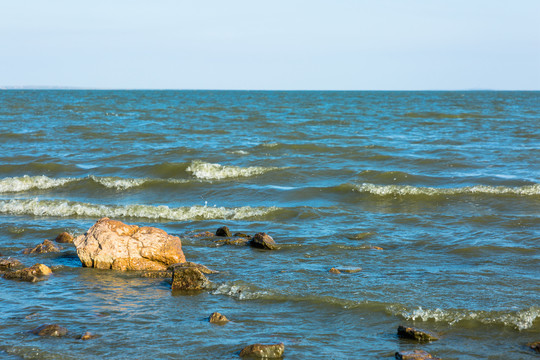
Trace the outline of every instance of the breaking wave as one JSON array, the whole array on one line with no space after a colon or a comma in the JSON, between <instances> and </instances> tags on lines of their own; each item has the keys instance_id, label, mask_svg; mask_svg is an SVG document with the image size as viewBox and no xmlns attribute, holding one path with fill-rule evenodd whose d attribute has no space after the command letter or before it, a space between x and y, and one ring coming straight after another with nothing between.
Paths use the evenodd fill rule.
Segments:
<instances>
[{"instance_id":1,"label":"breaking wave","mask_svg":"<svg viewBox=\"0 0 540 360\"><path fill-rule=\"evenodd\" d=\"M352 185L352 190L358 192L381 196L406 196L413 195L436 196L463 195L487 194L490 195L514 195L529 196L540 195L540 184L529 185L518 187L494 186L479 185L451 188L418 187L409 185L380 185L368 183L364 183L359 185Z\"/></svg>"},{"instance_id":2,"label":"breaking wave","mask_svg":"<svg viewBox=\"0 0 540 360\"><path fill-rule=\"evenodd\" d=\"M280 168L274 167L242 167L218 164L216 163L209 163L198 160L193 160L186 170L192 173L195 178L209 180L243 177L249 177L262 174Z\"/></svg>"},{"instance_id":3,"label":"breaking wave","mask_svg":"<svg viewBox=\"0 0 540 360\"><path fill-rule=\"evenodd\" d=\"M0 179L0 193L17 192L21 192L30 190L35 189L48 189L62 186L68 183L77 180L73 178L60 178L56 179L45 176L31 176L25 175L21 177L11 177Z\"/></svg>"},{"instance_id":4,"label":"breaking wave","mask_svg":"<svg viewBox=\"0 0 540 360\"><path fill-rule=\"evenodd\" d=\"M177 221L190 220L225 219L239 220L244 219L259 219L265 215L281 210L277 207L252 207L246 206L235 208L200 206L183 207L173 208L163 205L159 206L143 205L104 205L58 200L47 200L30 199L26 200L0 200L0 213L14 215L52 216L57 217L88 217L92 218L101 217L139 218L173 220Z\"/></svg>"},{"instance_id":5,"label":"breaking wave","mask_svg":"<svg viewBox=\"0 0 540 360\"><path fill-rule=\"evenodd\" d=\"M453 325L462 321L478 321L484 324L501 324L515 328L519 330L523 330L531 328L536 320L540 318L540 307L533 306L529 308L513 312L484 311L462 310L444 310L438 308L434 310L419 308L412 310L407 310L401 309L396 306L391 306L387 309L394 315L398 315L408 320L414 320L444 322Z\"/></svg>"}]
</instances>

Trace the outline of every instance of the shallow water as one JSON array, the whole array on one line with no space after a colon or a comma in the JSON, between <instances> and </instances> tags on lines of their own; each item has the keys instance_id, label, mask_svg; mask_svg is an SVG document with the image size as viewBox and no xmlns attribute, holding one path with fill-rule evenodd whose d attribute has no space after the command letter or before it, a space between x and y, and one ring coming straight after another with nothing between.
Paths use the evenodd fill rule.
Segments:
<instances>
[{"instance_id":1,"label":"shallow water","mask_svg":"<svg viewBox=\"0 0 540 360\"><path fill-rule=\"evenodd\" d=\"M29 265L40 262L56 268L49 281L30 284L1 279L0 357L11 359L133 358L192 359L236 358L243 346L257 342L286 344L286 359L324 359L393 358L395 351L419 348L445 359L525 359L538 357L525 344L540 340L540 92L283 92L171 91L18 91L0 91L0 254L17 258ZM103 215L132 224L156 226L181 237L186 258L221 272L211 276L212 290L189 296L173 293L164 279L140 278L138 274L82 268L73 247L66 245L60 254L22 255L21 251L65 231L80 235ZM217 246L211 241L190 235L224 226L247 233L266 231L281 247L269 253L247 247ZM440 341L420 345L397 338L396 329L401 323L440 333ZM58 323L68 328L72 336L60 339L40 338L27 332L43 323ZM233 321L223 326L208 324L207 317L217 310ZM331 267L363 268L359 273L330 274ZM102 337L84 342L73 337L88 330Z\"/></svg>"}]
</instances>

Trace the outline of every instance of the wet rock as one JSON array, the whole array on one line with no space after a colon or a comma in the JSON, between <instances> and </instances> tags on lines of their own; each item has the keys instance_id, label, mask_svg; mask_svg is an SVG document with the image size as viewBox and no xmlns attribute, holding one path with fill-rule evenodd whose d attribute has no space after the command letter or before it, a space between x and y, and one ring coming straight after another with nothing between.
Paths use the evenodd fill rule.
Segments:
<instances>
[{"instance_id":1,"label":"wet rock","mask_svg":"<svg viewBox=\"0 0 540 360\"><path fill-rule=\"evenodd\" d=\"M333 274L341 274L341 271L336 268L332 267L334 268L332 268L328 271Z\"/></svg>"},{"instance_id":2,"label":"wet rock","mask_svg":"<svg viewBox=\"0 0 540 360\"><path fill-rule=\"evenodd\" d=\"M265 249L272 250L277 249L277 245L274 241L272 237L267 234L263 232L262 233L258 233L254 235L254 236L249 243L252 247L260 248Z\"/></svg>"},{"instance_id":3,"label":"wet rock","mask_svg":"<svg viewBox=\"0 0 540 360\"><path fill-rule=\"evenodd\" d=\"M402 338L415 340L420 342L433 341L438 340L438 337L431 333L411 327L407 327L400 325L397 331L398 336Z\"/></svg>"},{"instance_id":4,"label":"wet rock","mask_svg":"<svg viewBox=\"0 0 540 360\"><path fill-rule=\"evenodd\" d=\"M32 248L27 248L23 250L23 254L39 254L55 252L59 252L61 249L52 242L51 241L46 239L43 243L37 245L36 247Z\"/></svg>"},{"instance_id":5,"label":"wet rock","mask_svg":"<svg viewBox=\"0 0 540 360\"><path fill-rule=\"evenodd\" d=\"M79 258L84 266L103 269L124 270L165 270L169 265L185 261L180 239L174 236L169 235L163 230L152 227L139 227L135 225L127 225L119 221L112 220L108 218L102 218L91 227L86 234L77 237L74 241Z\"/></svg>"},{"instance_id":6,"label":"wet rock","mask_svg":"<svg viewBox=\"0 0 540 360\"><path fill-rule=\"evenodd\" d=\"M157 270L159 271L146 271L141 274L141 277L146 278L171 278L172 276L172 271L161 271Z\"/></svg>"},{"instance_id":7,"label":"wet rock","mask_svg":"<svg viewBox=\"0 0 540 360\"><path fill-rule=\"evenodd\" d=\"M224 245L245 246L249 244L249 239L245 238L224 238L226 239L221 239L214 241L215 244L219 246Z\"/></svg>"},{"instance_id":8,"label":"wet rock","mask_svg":"<svg viewBox=\"0 0 540 360\"><path fill-rule=\"evenodd\" d=\"M236 233L232 236L235 237L244 238L250 240L252 237L253 236L242 233Z\"/></svg>"},{"instance_id":9,"label":"wet rock","mask_svg":"<svg viewBox=\"0 0 540 360\"><path fill-rule=\"evenodd\" d=\"M208 231L206 231L206 232L194 234L193 237L197 238L201 237L210 238L215 236L215 234Z\"/></svg>"},{"instance_id":10,"label":"wet rock","mask_svg":"<svg viewBox=\"0 0 540 360\"><path fill-rule=\"evenodd\" d=\"M441 360L440 358L434 357L430 354L425 351L421 350L414 350L412 351L404 351L396 352L395 354L395 358L399 360L425 360L429 359L436 360Z\"/></svg>"},{"instance_id":11,"label":"wet rock","mask_svg":"<svg viewBox=\"0 0 540 360\"><path fill-rule=\"evenodd\" d=\"M23 281L32 282L36 282L40 281L47 280L48 275L52 274L51 269L45 265L41 264L36 264L31 267L26 268L19 270L7 272L2 276L6 279Z\"/></svg>"},{"instance_id":12,"label":"wet rock","mask_svg":"<svg viewBox=\"0 0 540 360\"><path fill-rule=\"evenodd\" d=\"M204 290L209 286L210 282L204 274L198 268L194 267L175 267L173 271L171 290Z\"/></svg>"},{"instance_id":13,"label":"wet rock","mask_svg":"<svg viewBox=\"0 0 540 360\"><path fill-rule=\"evenodd\" d=\"M94 339L99 337L99 335L92 334L91 332L86 332L83 334L78 336L77 339L82 340L89 340Z\"/></svg>"},{"instance_id":14,"label":"wet rock","mask_svg":"<svg viewBox=\"0 0 540 360\"><path fill-rule=\"evenodd\" d=\"M73 242L74 239L72 235L66 232L62 232L62 233L58 235L55 239L55 242L60 243L73 243Z\"/></svg>"},{"instance_id":15,"label":"wet rock","mask_svg":"<svg viewBox=\"0 0 540 360\"><path fill-rule=\"evenodd\" d=\"M22 264L19 260L11 258L6 258L8 259L0 259L0 272L14 269L14 268L22 266Z\"/></svg>"},{"instance_id":16,"label":"wet rock","mask_svg":"<svg viewBox=\"0 0 540 360\"><path fill-rule=\"evenodd\" d=\"M278 344L270 344L272 345L256 344L250 345L244 348L240 353L240 357L261 358L282 358L284 351L284 343Z\"/></svg>"},{"instance_id":17,"label":"wet rock","mask_svg":"<svg viewBox=\"0 0 540 360\"><path fill-rule=\"evenodd\" d=\"M228 227L226 226L225 226L218 228L216 231L215 236L226 237L232 237L232 235Z\"/></svg>"},{"instance_id":18,"label":"wet rock","mask_svg":"<svg viewBox=\"0 0 540 360\"><path fill-rule=\"evenodd\" d=\"M218 271L212 270L201 264L196 263L192 262L188 262L186 261L187 262L173 264L169 266L167 270L172 272L177 268L196 268L205 274L215 274L220 272Z\"/></svg>"},{"instance_id":19,"label":"wet rock","mask_svg":"<svg viewBox=\"0 0 540 360\"><path fill-rule=\"evenodd\" d=\"M536 351L536 352L540 353L540 341L535 341L537 342L534 342L527 344L531 349Z\"/></svg>"},{"instance_id":20,"label":"wet rock","mask_svg":"<svg viewBox=\"0 0 540 360\"><path fill-rule=\"evenodd\" d=\"M215 324L220 324L222 325L230 321L223 315L218 312L213 312L209 318L209 322Z\"/></svg>"},{"instance_id":21,"label":"wet rock","mask_svg":"<svg viewBox=\"0 0 540 360\"><path fill-rule=\"evenodd\" d=\"M67 329L59 325L55 324L46 324L38 327L30 331L32 333L39 336L44 336L61 337L67 335L68 331Z\"/></svg>"}]
</instances>

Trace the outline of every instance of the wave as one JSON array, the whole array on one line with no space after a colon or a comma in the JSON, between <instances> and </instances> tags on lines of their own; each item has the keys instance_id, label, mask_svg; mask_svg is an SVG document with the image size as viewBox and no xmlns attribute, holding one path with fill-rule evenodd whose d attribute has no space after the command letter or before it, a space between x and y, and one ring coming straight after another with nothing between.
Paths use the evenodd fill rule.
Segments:
<instances>
[{"instance_id":1,"label":"wave","mask_svg":"<svg viewBox=\"0 0 540 360\"><path fill-rule=\"evenodd\" d=\"M31 190L43 190L62 187L68 184L90 182L110 189L121 190L125 190L136 187L139 187L149 183L163 183L176 184L189 182L189 180L183 179L163 179L141 178L100 177L92 175L82 178L67 177L63 178L51 178L43 175L39 176L31 176L25 175L21 177L11 177L0 179L0 193L12 193L23 192Z\"/></svg>"},{"instance_id":2,"label":"wave","mask_svg":"<svg viewBox=\"0 0 540 360\"><path fill-rule=\"evenodd\" d=\"M485 194L492 195L509 195L532 196L540 195L540 184L529 185L517 187L495 186L478 185L452 188L419 187L408 185L380 185L367 183L361 184L346 184L339 187L349 189L356 192L380 196L407 196L412 195L435 196L466 195L481 195Z\"/></svg>"},{"instance_id":3,"label":"wave","mask_svg":"<svg viewBox=\"0 0 540 360\"><path fill-rule=\"evenodd\" d=\"M414 320L444 322L453 325L462 321L478 321L483 324L501 324L521 330L529 329L533 326L535 321L540 318L540 307L532 306L529 308L511 312L497 311L487 311L457 310L453 309L449 310L444 310L438 308L434 310L419 308L412 310L400 309L399 306L390 306L386 309L394 315L398 315L408 320Z\"/></svg>"},{"instance_id":4,"label":"wave","mask_svg":"<svg viewBox=\"0 0 540 360\"><path fill-rule=\"evenodd\" d=\"M61 200L15 199L10 201L0 200L0 213L14 215L52 216L57 217L81 217L98 218L102 217L158 219L179 221L188 220L204 220L213 219L240 220L259 219L269 214L280 211L279 207L251 207L247 206L235 208L201 206L181 207L173 208L163 205L157 206L133 204L129 205L104 205Z\"/></svg>"},{"instance_id":5,"label":"wave","mask_svg":"<svg viewBox=\"0 0 540 360\"><path fill-rule=\"evenodd\" d=\"M186 170L192 173L195 178L209 180L243 177L249 177L263 174L270 171L280 169L276 167L242 167L218 164L216 163L209 163L198 160L193 160Z\"/></svg>"}]
</instances>

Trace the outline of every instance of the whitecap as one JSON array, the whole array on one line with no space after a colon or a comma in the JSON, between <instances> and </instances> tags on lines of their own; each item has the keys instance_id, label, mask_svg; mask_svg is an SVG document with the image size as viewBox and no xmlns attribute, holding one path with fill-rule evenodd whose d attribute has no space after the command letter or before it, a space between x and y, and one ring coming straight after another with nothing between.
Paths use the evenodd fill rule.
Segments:
<instances>
[{"instance_id":1,"label":"whitecap","mask_svg":"<svg viewBox=\"0 0 540 360\"><path fill-rule=\"evenodd\" d=\"M73 178L60 178L54 179L43 175L39 176L31 176L25 175L21 177L11 177L0 179L0 193L19 192L37 189L48 189L62 186L68 183L77 180Z\"/></svg>"},{"instance_id":2,"label":"whitecap","mask_svg":"<svg viewBox=\"0 0 540 360\"><path fill-rule=\"evenodd\" d=\"M187 169L187 171L191 172L196 178L208 180L244 177L249 177L262 174L279 168L274 167L242 167L218 164L216 163L209 163L198 160L193 160Z\"/></svg>"}]
</instances>

